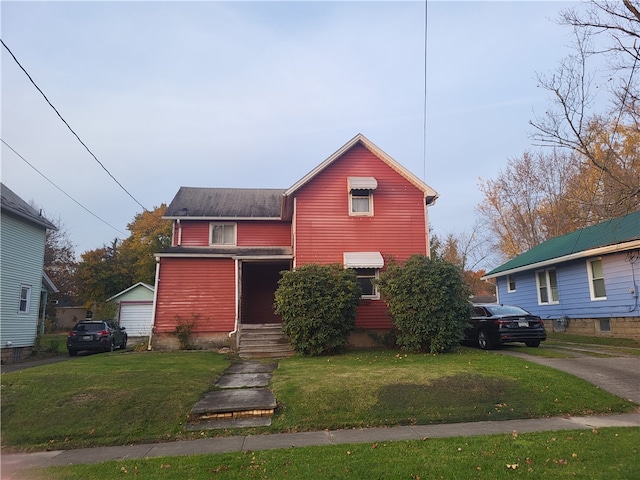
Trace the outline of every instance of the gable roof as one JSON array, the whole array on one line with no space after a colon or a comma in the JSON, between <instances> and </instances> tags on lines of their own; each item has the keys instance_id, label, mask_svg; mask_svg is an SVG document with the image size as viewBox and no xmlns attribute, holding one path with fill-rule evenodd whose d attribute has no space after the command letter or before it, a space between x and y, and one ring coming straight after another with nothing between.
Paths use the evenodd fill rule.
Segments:
<instances>
[{"instance_id":1,"label":"gable roof","mask_svg":"<svg viewBox=\"0 0 640 480\"><path fill-rule=\"evenodd\" d=\"M297 182L284 193L287 198L305 185L321 172L352 148L358 144L361 144L415 186L424 193L428 205L433 204L438 197L438 193L374 144L363 135L359 133L338 150L301 179Z\"/></svg>"},{"instance_id":2,"label":"gable roof","mask_svg":"<svg viewBox=\"0 0 640 480\"><path fill-rule=\"evenodd\" d=\"M26 202L2 183L0 183L0 208L5 212L47 229L57 230L56 226L44 217Z\"/></svg>"},{"instance_id":3,"label":"gable roof","mask_svg":"<svg viewBox=\"0 0 640 480\"><path fill-rule=\"evenodd\" d=\"M483 278L493 278L520 271L528 270L575 259L633 249L640 248L640 210L622 217L615 218L592 226L550 239L516 257L487 273Z\"/></svg>"},{"instance_id":4,"label":"gable roof","mask_svg":"<svg viewBox=\"0 0 640 480\"><path fill-rule=\"evenodd\" d=\"M118 293L107 299L106 301L110 301L130 291L139 287L143 287L154 293L155 289L153 286L152 286L143 282L139 282Z\"/></svg>"},{"instance_id":5,"label":"gable roof","mask_svg":"<svg viewBox=\"0 0 640 480\"><path fill-rule=\"evenodd\" d=\"M284 189L258 189L216 188L181 187L168 207L163 218L170 219L198 218L203 219L225 219L229 220L249 218L254 219L280 219L281 203Z\"/></svg>"}]
</instances>

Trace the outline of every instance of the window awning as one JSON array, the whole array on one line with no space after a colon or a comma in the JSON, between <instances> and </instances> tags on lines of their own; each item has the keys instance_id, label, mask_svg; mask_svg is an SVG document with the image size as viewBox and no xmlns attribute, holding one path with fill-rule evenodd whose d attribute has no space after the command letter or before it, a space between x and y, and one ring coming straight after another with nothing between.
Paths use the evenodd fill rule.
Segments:
<instances>
[{"instance_id":1,"label":"window awning","mask_svg":"<svg viewBox=\"0 0 640 480\"><path fill-rule=\"evenodd\" d=\"M382 268L384 265L384 260L380 252L343 252L344 262L344 266L347 268Z\"/></svg>"},{"instance_id":2,"label":"window awning","mask_svg":"<svg viewBox=\"0 0 640 480\"><path fill-rule=\"evenodd\" d=\"M377 187L377 180L373 177L348 177L348 191L357 190L375 190Z\"/></svg>"}]
</instances>

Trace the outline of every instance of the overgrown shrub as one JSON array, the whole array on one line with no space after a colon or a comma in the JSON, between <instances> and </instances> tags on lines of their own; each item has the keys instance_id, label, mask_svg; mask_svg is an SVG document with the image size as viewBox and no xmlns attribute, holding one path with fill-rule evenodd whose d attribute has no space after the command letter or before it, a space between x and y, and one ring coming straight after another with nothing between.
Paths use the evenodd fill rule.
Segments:
<instances>
[{"instance_id":1,"label":"overgrown shrub","mask_svg":"<svg viewBox=\"0 0 640 480\"><path fill-rule=\"evenodd\" d=\"M345 269L339 264L325 265L309 264L290 271L284 272L275 295L275 312L283 317L283 329L295 351L305 355L318 355L332 353L346 344L348 338L355 328L356 309L361 295L354 271Z\"/></svg>"},{"instance_id":2,"label":"overgrown shrub","mask_svg":"<svg viewBox=\"0 0 640 480\"><path fill-rule=\"evenodd\" d=\"M433 354L452 350L463 337L463 332L471 313L471 307L469 301L469 289L463 280L462 273L457 266L439 258L431 259L423 255L413 255L402 265L392 261L380 276L379 287L381 295L389 307L390 313L397 331L396 344L403 349L415 351L428 351Z\"/></svg>"},{"instance_id":3,"label":"overgrown shrub","mask_svg":"<svg viewBox=\"0 0 640 480\"><path fill-rule=\"evenodd\" d=\"M188 350L193 348L190 342L191 331L192 331L198 318L198 315L193 315L193 317L190 321L183 318L176 314L177 325L172 333L177 337L180 345L180 350Z\"/></svg>"}]
</instances>

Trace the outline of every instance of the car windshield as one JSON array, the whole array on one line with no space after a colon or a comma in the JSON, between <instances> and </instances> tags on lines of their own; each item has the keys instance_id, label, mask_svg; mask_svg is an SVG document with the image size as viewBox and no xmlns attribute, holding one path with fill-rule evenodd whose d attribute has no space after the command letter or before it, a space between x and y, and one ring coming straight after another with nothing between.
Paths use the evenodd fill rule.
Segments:
<instances>
[{"instance_id":1,"label":"car windshield","mask_svg":"<svg viewBox=\"0 0 640 480\"><path fill-rule=\"evenodd\" d=\"M528 315L530 313L519 307L510 305L491 305L486 307L492 315L496 316L519 315Z\"/></svg>"}]
</instances>

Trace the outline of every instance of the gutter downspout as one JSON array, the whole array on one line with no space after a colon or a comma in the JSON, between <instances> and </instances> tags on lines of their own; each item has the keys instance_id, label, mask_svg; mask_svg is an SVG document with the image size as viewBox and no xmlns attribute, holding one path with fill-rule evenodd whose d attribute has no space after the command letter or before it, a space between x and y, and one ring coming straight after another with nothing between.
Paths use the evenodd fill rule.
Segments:
<instances>
[{"instance_id":1,"label":"gutter downspout","mask_svg":"<svg viewBox=\"0 0 640 480\"><path fill-rule=\"evenodd\" d=\"M160 261L160 258L156 256L156 268L155 279L154 294L152 314L151 329L150 328L149 339L147 348L148 352L152 350L152 338L155 327L156 312L157 304L157 298L159 286Z\"/></svg>"},{"instance_id":2,"label":"gutter downspout","mask_svg":"<svg viewBox=\"0 0 640 480\"><path fill-rule=\"evenodd\" d=\"M239 289L240 289L239 284L239 278L238 271L239 273L240 260L237 258L234 259L235 265L235 294L236 316L234 325L234 329L230 332L229 331L228 337L231 338L233 334L237 334L238 330L239 319L240 311L239 298L240 294ZM238 339L236 336L236 350L238 346Z\"/></svg>"}]
</instances>

